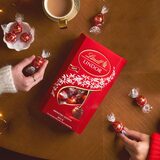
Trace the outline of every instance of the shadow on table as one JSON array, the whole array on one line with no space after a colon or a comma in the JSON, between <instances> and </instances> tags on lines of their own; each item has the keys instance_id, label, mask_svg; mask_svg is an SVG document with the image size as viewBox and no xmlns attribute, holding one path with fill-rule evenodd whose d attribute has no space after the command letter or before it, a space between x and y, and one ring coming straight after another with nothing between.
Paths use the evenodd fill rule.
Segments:
<instances>
[{"instance_id":1,"label":"shadow on table","mask_svg":"<svg viewBox=\"0 0 160 160\"><path fill-rule=\"evenodd\" d=\"M1 48L4 47L2 48L6 48L6 44L3 42L3 38L0 38L0 44ZM3 31L0 26L0 37L1 37L5 36L3 35Z\"/></svg>"},{"instance_id":2,"label":"shadow on table","mask_svg":"<svg viewBox=\"0 0 160 160\"><path fill-rule=\"evenodd\" d=\"M119 152L118 157L117 159L120 160L129 160L129 156L130 157L128 153L125 149L126 148L121 148L123 149Z\"/></svg>"},{"instance_id":3,"label":"shadow on table","mask_svg":"<svg viewBox=\"0 0 160 160\"><path fill-rule=\"evenodd\" d=\"M156 127L157 125L157 129L156 132L160 133L160 118L157 122Z\"/></svg>"},{"instance_id":4,"label":"shadow on table","mask_svg":"<svg viewBox=\"0 0 160 160\"><path fill-rule=\"evenodd\" d=\"M17 11L18 12L24 15L25 15L25 18L27 15L27 18L35 18L41 20L41 18L45 16L43 13L42 1L38 0L15 0L14 4Z\"/></svg>"},{"instance_id":5,"label":"shadow on table","mask_svg":"<svg viewBox=\"0 0 160 160\"><path fill-rule=\"evenodd\" d=\"M124 147L118 147L119 145L120 140L118 136L115 136L115 141L114 139L115 147L118 148L123 148L118 152L117 156L117 160L128 160L130 156L129 155L127 151L126 151Z\"/></svg>"},{"instance_id":6,"label":"shadow on table","mask_svg":"<svg viewBox=\"0 0 160 160\"><path fill-rule=\"evenodd\" d=\"M46 160L44 159L37 158L29 156L28 156L14 152L7 150L3 148L0 148L0 159L7 160Z\"/></svg>"}]
</instances>

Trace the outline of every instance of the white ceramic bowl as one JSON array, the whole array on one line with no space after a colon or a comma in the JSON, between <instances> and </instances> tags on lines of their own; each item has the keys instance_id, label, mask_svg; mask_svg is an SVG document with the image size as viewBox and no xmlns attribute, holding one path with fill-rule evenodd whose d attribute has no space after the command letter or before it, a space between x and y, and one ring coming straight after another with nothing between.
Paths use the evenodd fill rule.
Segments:
<instances>
[{"instance_id":1,"label":"white ceramic bowl","mask_svg":"<svg viewBox=\"0 0 160 160\"><path fill-rule=\"evenodd\" d=\"M10 22L10 23L2 25L1 26L3 30L4 35L3 40L6 44L9 49L13 49L17 51L21 51L29 48L31 44L34 40L35 29L30 27L30 25L28 23L24 22L22 22L22 33L18 34L16 40L16 42L7 42L5 38L5 34L10 32L10 30L11 26L16 22ZM20 39L20 35L25 32L30 33L31 35L31 40L30 40L27 42L26 43L21 41Z\"/></svg>"}]
</instances>

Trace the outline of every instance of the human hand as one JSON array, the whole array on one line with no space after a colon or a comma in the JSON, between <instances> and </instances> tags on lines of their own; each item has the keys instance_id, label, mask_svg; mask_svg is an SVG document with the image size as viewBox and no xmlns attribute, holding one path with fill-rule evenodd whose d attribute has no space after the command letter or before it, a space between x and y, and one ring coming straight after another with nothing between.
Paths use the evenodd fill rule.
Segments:
<instances>
[{"instance_id":1,"label":"human hand","mask_svg":"<svg viewBox=\"0 0 160 160\"><path fill-rule=\"evenodd\" d=\"M28 91L34 86L40 82L43 78L45 71L46 68L48 63L48 59L47 61L46 59L43 65L39 70L38 72L37 72L33 75L28 77L24 76L23 72L22 72L25 66L26 67L28 65L34 60L35 56L34 55L30 56L32 57L26 58L22 61L16 65L12 67L12 74L15 86L17 90L22 91Z\"/></svg>"},{"instance_id":2,"label":"human hand","mask_svg":"<svg viewBox=\"0 0 160 160\"><path fill-rule=\"evenodd\" d=\"M146 160L147 158L148 153L149 149L150 138L149 135L144 134L136 131L125 128L126 134L128 136L122 135L124 134L119 134L119 136L122 140L124 144L127 151L129 152L130 156L130 160Z\"/></svg>"}]
</instances>

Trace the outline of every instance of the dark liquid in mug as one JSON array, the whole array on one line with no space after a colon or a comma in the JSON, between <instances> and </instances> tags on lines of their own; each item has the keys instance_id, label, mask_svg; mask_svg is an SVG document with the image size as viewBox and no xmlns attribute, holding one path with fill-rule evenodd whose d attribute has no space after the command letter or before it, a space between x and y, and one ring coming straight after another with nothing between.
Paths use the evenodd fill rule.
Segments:
<instances>
[{"instance_id":1,"label":"dark liquid in mug","mask_svg":"<svg viewBox=\"0 0 160 160\"><path fill-rule=\"evenodd\" d=\"M47 0L47 9L50 14L57 17L60 17L64 16L70 12L72 5L72 0Z\"/></svg>"}]
</instances>

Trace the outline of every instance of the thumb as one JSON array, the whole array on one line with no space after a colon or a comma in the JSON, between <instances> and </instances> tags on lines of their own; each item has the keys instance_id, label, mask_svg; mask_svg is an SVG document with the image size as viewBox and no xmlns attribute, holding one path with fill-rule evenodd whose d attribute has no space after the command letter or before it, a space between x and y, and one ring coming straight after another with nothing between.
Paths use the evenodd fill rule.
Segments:
<instances>
[{"instance_id":1,"label":"thumb","mask_svg":"<svg viewBox=\"0 0 160 160\"><path fill-rule=\"evenodd\" d=\"M29 57L24 59L24 60L19 63L19 67L23 69L25 67L31 63L35 58L35 55L33 55Z\"/></svg>"},{"instance_id":2,"label":"thumb","mask_svg":"<svg viewBox=\"0 0 160 160\"><path fill-rule=\"evenodd\" d=\"M143 139L143 134L139 132L132 130L129 129L125 127L125 129L127 136L131 139L133 139L138 141L142 141Z\"/></svg>"}]
</instances>

